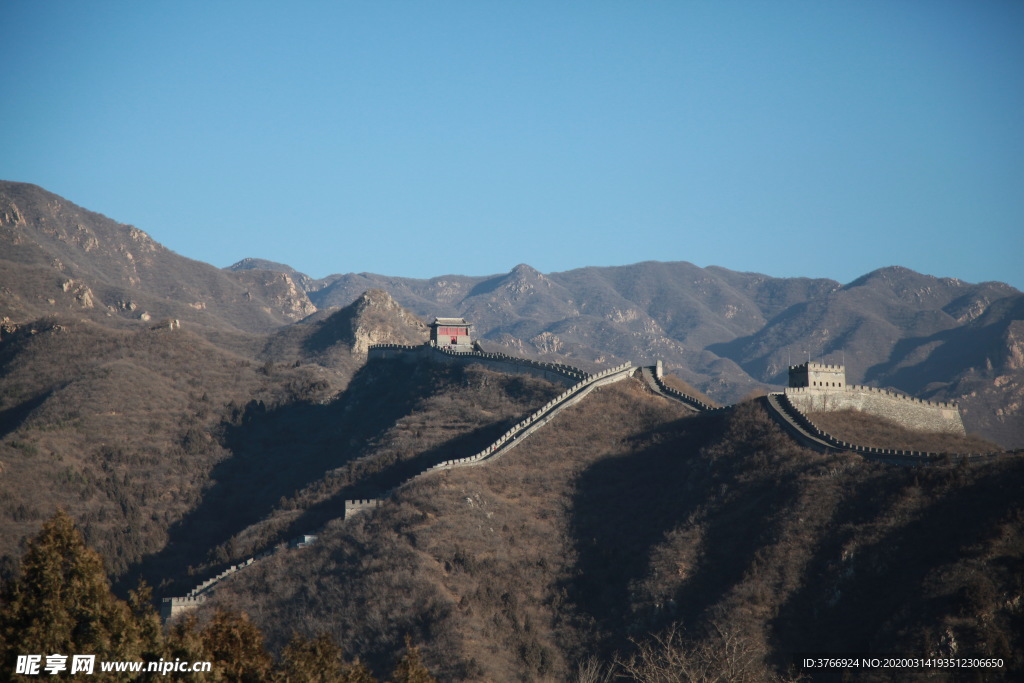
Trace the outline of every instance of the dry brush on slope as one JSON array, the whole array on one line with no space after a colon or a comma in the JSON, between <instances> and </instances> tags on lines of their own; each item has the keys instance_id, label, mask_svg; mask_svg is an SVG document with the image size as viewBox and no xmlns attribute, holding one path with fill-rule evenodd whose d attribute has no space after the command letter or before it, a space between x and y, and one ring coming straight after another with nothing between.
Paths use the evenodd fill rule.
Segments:
<instances>
[{"instance_id":1,"label":"dry brush on slope","mask_svg":"<svg viewBox=\"0 0 1024 683\"><path fill-rule=\"evenodd\" d=\"M809 412L805 414L814 426L840 440L863 446L891 449L939 453L971 453L982 454L998 452L1004 450L999 445L972 434L962 435L945 432L927 432L908 430L887 419L855 410L850 409L830 412Z\"/></svg>"},{"instance_id":2,"label":"dry brush on slope","mask_svg":"<svg viewBox=\"0 0 1024 683\"><path fill-rule=\"evenodd\" d=\"M279 644L287 637L280 624L313 632L329 628L352 651L373 664L410 633L422 641L431 668L450 680L566 678L587 657L627 661L634 641L683 621L688 651L699 652L725 627L758 672L786 674L795 652L894 651L924 655L1001 656L1018 671L1024 646L1020 638L1024 537L1019 492L1024 466L1019 459L915 469L873 464L849 454L822 456L794 446L756 405L746 403L727 415L689 417L634 382L607 387L566 412L510 455L485 467L435 474L402 489L386 507L348 522L329 524L318 546L304 550L301 564L279 557L228 585L215 602L248 609Z\"/></svg>"},{"instance_id":3,"label":"dry brush on slope","mask_svg":"<svg viewBox=\"0 0 1024 683\"><path fill-rule=\"evenodd\" d=\"M122 574L130 563L166 543L167 529L198 502L213 467L227 455L215 435L220 425L235 418L251 400L267 405L319 399L328 390L315 369L255 364L246 358L221 349L184 329L113 330L79 320L48 319L24 325L0 340L0 458L4 474L0 511L4 555L16 554L17 539L34 532L60 501L82 526L88 541L101 552L114 574Z\"/></svg>"}]
</instances>

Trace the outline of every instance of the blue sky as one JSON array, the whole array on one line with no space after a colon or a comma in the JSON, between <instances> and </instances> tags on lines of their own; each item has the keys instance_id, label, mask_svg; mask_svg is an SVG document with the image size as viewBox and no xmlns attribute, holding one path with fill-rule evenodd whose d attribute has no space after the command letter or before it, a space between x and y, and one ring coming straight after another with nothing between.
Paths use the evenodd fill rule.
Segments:
<instances>
[{"instance_id":1,"label":"blue sky","mask_svg":"<svg viewBox=\"0 0 1024 683\"><path fill-rule=\"evenodd\" d=\"M222 267L247 256L279 260L316 277L346 271L418 277L505 272L523 261L544 272L653 260L682 260L783 276L829 277L845 282L886 264L972 281L1002 280L1024 289L1024 3L1012 1L546 2L158 2L6 0L0 4L0 178L35 183L90 209L139 227L180 254Z\"/></svg>"}]
</instances>

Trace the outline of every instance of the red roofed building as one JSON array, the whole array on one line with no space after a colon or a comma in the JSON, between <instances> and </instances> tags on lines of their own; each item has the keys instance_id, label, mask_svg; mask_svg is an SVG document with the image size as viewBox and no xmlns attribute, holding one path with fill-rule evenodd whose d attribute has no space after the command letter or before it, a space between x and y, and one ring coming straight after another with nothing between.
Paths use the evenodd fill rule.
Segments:
<instances>
[{"instance_id":1,"label":"red roofed building","mask_svg":"<svg viewBox=\"0 0 1024 683\"><path fill-rule=\"evenodd\" d=\"M437 346L462 351L468 351L473 350L473 343L470 332L472 325L462 318L436 318L430 326L430 344Z\"/></svg>"}]
</instances>

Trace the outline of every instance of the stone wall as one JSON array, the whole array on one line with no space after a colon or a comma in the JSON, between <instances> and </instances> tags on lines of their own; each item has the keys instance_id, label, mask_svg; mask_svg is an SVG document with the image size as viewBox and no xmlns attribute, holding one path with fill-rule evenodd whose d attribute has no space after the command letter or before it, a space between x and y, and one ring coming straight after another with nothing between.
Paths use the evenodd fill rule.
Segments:
<instances>
[{"instance_id":1,"label":"stone wall","mask_svg":"<svg viewBox=\"0 0 1024 683\"><path fill-rule=\"evenodd\" d=\"M953 433L963 435L965 431L958 406L951 402L930 402L890 391L866 386L846 386L844 391L820 390L814 387L790 387L785 390L785 395L793 406L802 413L829 412L851 409L887 419L907 429L918 431Z\"/></svg>"},{"instance_id":2,"label":"stone wall","mask_svg":"<svg viewBox=\"0 0 1024 683\"><path fill-rule=\"evenodd\" d=\"M482 364L495 371L513 374L526 374L538 377L566 386L571 386L589 376L584 370L568 365L538 361L501 354L478 351L463 351L429 345L409 346L389 344L381 344L368 347L368 360L383 359L395 359L414 364L423 360L463 366L475 364Z\"/></svg>"},{"instance_id":3,"label":"stone wall","mask_svg":"<svg viewBox=\"0 0 1024 683\"><path fill-rule=\"evenodd\" d=\"M478 453L465 457L444 461L418 474L398 486L402 486L409 481L433 472L475 465L497 458L513 448L531 433L545 424L558 412L578 402L591 391L606 384L619 381L631 375L634 369L631 363L627 362L586 377L553 399L522 421L516 424L494 442ZM392 492L388 490L381 499L369 499L345 500L345 508L346 518L379 507Z\"/></svg>"},{"instance_id":4,"label":"stone wall","mask_svg":"<svg viewBox=\"0 0 1024 683\"><path fill-rule=\"evenodd\" d=\"M807 387L841 391L846 386L845 369L844 365L835 365L810 362L789 367L789 387Z\"/></svg>"},{"instance_id":5,"label":"stone wall","mask_svg":"<svg viewBox=\"0 0 1024 683\"><path fill-rule=\"evenodd\" d=\"M164 598L161 604L160 617L165 622L183 613L196 608L206 600L206 596L198 597L178 597Z\"/></svg>"},{"instance_id":6,"label":"stone wall","mask_svg":"<svg viewBox=\"0 0 1024 683\"><path fill-rule=\"evenodd\" d=\"M865 386L834 387L830 386L790 387L782 394L772 394L762 399L769 413L806 446L827 452L852 451L868 458L896 464L919 464L934 461L947 454L927 453L866 447L844 442L816 428L804 413L853 409L886 418L909 429L965 434L957 404L925 401L889 391ZM598 387L630 377L635 370L630 362L593 374L568 366L480 352L454 352L427 345L413 346L382 344L369 347L369 359L390 359L413 363L426 359L440 362L464 364L483 363L499 371L530 374L569 384L566 390L509 430L480 453L442 462L413 477L460 467L475 466L503 455L554 417L556 413L578 402ZM227 569L198 585L184 597L163 598L160 615L165 621L202 604L215 585L228 576L280 550L274 547ZM711 406L667 386L661 380L663 369L660 360L654 368L644 368L646 377L659 392L683 402L698 411L729 410ZM347 518L378 508L390 494L390 490L382 498L344 500L344 514ZM303 548L316 540L316 534L306 534L290 541L291 548ZM967 454L954 456L970 460L988 456ZM833 367L825 367L823 372L832 373Z\"/></svg>"},{"instance_id":7,"label":"stone wall","mask_svg":"<svg viewBox=\"0 0 1024 683\"><path fill-rule=\"evenodd\" d=\"M760 399L772 417L792 436L804 446L820 452L851 451L868 459L902 465L917 465L933 463L945 459L973 461L999 457L1001 453L942 453L872 447L843 441L820 429L791 402L791 393L771 393Z\"/></svg>"},{"instance_id":8,"label":"stone wall","mask_svg":"<svg viewBox=\"0 0 1024 683\"><path fill-rule=\"evenodd\" d=\"M186 596L178 597L167 597L162 599L160 612L161 620L166 621L182 613L195 608L202 604L213 591L217 583L265 558L275 554L285 546L282 544L268 549L239 563L229 566L216 575L207 579L193 588ZM317 538L317 534L305 534L290 540L287 546L293 549L305 548L315 542Z\"/></svg>"},{"instance_id":9,"label":"stone wall","mask_svg":"<svg viewBox=\"0 0 1024 683\"><path fill-rule=\"evenodd\" d=\"M418 362L424 349L430 348L426 345L373 344L368 347L368 361L377 359L400 360L409 363L413 363Z\"/></svg>"},{"instance_id":10,"label":"stone wall","mask_svg":"<svg viewBox=\"0 0 1024 683\"><path fill-rule=\"evenodd\" d=\"M653 389L666 396L680 402L698 412L721 410L702 401L694 397L674 389L665 384L663 380L663 368L662 361L658 360L653 373L650 373L649 378L653 385ZM644 376L647 380L649 371L645 371Z\"/></svg>"},{"instance_id":11,"label":"stone wall","mask_svg":"<svg viewBox=\"0 0 1024 683\"><path fill-rule=\"evenodd\" d=\"M621 380L632 374L634 369L631 363L627 362L621 365L607 369L589 377L570 388L543 406L521 422L515 425L492 444L477 454L440 463L426 471L450 469L461 466L471 466L485 460L494 459L516 445L536 429L545 424L558 412L578 402L591 391L603 385Z\"/></svg>"},{"instance_id":12,"label":"stone wall","mask_svg":"<svg viewBox=\"0 0 1024 683\"><path fill-rule=\"evenodd\" d=\"M353 516L380 506L383 502L382 499L354 499L344 501L344 518L348 519Z\"/></svg>"}]
</instances>

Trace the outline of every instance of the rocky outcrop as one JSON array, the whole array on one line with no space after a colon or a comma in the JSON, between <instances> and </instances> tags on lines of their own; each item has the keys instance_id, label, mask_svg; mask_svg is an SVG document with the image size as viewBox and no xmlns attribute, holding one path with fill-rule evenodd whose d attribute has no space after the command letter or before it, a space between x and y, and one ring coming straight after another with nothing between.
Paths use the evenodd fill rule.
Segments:
<instances>
[{"instance_id":1,"label":"rocky outcrop","mask_svg":"<svg viewBox=\"0 0 1024 683\"><path fill-rule=\"evenodd\" d=\"M349 339L353 352L359 355L365 355L369 347L376 344L397 344L422 343L427 337L429 332L427 325L406 310L389 294L382 290L368 290L353 305Z\"/></svg>"},{"instance_id":2,"label":"rocky outcrop","mask_svg":"<svg viewBox=\"0 0 1024 683\"><path fill-rule=\"evenodd\" d=\"M231 272L232 276L245 286L250 294L254 293L266 303L265 307L268 313L281 316L290 321L298 321L316 312L317 308L310 300L305 290L297 283L292 275L282 272L251 269Z\"/></svg>"}]
</instances>

